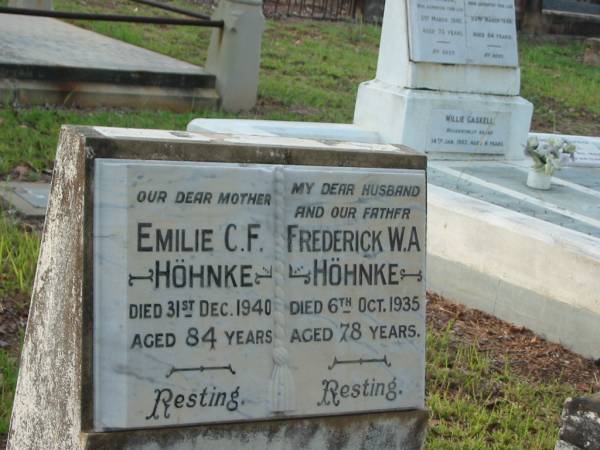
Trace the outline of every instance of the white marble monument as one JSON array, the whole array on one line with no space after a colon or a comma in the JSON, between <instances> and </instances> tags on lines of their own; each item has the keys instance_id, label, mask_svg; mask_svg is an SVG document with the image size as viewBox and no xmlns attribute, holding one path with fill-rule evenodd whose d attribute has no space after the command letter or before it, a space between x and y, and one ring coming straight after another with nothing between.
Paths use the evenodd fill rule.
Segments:
<instances>
[{"instance_id":1,"label":"white marble monument","mask_svg":"<svg viewBox=\"0 0 600 450\"><path fill-rule=\"evenodd\" d=\"M376 79L361 84L358 92L354 122L363 129L377 131L385 142L401 143L435 157L453 159L469 158L522 159L533 110L532 104L519 96L520 83L514 5L513 0L397 0L386 2Z\"/></svg>"}]
</instances>

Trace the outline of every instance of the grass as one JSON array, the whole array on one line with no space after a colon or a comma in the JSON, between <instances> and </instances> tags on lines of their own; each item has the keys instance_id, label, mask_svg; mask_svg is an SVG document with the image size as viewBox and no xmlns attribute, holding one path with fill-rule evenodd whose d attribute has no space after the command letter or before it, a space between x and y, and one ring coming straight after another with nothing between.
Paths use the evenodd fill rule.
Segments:
<instances>
[{"instance_id":1,"label":"grass","mask_svg":"<svg viewBox=\"0 0 600 450\"><path fill-rule=\"evenodd\" d=\"M580 42L574 42L564 45L555 45L522 41L520 45L520 51L522 78L522 96L534 103L534 127L549 131L555 131L569 134L600 135L600 68L583 64L584 45Z\"/></svg>"},{"instance_id":2,"label":"grass","mask_svg":"<svg viewBox=\"0 0 600 450\"><path fill-rule=\"evenodd\" d=\"M557 438L559 417L562 403L567 396L576 394L573 388L554 381L541 382L517 377L508 367L496 368L488 356L477 351L475 346L454 346L450 328L444 332L429 334L427 346L427 394L432 426L428 436L428 448L437 449L541 449L552 448ZM374 77L380 29L375 26L290 20L282 22L268 21L263 42L259 102L254 110L238 117L331 122L351 122L357 86L360 82ZM522 95L535 104L534 125L536 129L600 135L600 70L581 64L583 47L580 43L553 45L521 40ZM159 111L86 111L41 108L18 109L6 104L0 110L0 178L7 178L17 165L30 167L28 178L35 180L52 167L59 129L63 123L149 128L182 129L194 117L227 117L231 116L215 111L179 114ZM80 22L87 28L193 63L203 64L211 31L196 28L90 22ZM39 245L37 234L30 232L0 209L0 308L6 298L24 298L30 295ZM7 428L16 376L15 352L0 351L0 436ZM99 0L55 0L56 9L144 14L164 14L153 9L131 3ZM190 6L185 0L176 0L176 4Z\"/></svg>"},{"instance_id":3,"label":"grass","mask_svg":"<svg viewBox=\"0 0 600 450\"><path fill-rule=\"evenodd\" d=\"M558 437L559 413L566 398L576 394L574 387L554 381L540 383L521 378L511 373L510 367L495 368L488 356L477 351L475 345L452 346L451 324L445 331L428 335L427 358L427 401L431 414L431 426L427 440L427 448L439 450L444 449L545 449L553 448Z\"/></svg>"},{"instance_id":4,"label":"grass","mask_svg":"<svg viewBox=\"0 0 600 450\"><path fill-rule=\"evenodd\" d=\"M26 231L23 225L17 221L12 219L0 208L0 318L3 318L3 308L11 308L13 313L23 315L29 304L21 299L28 299L31 292L39 250L39 235L34 232ZM8 429L18 369L18 361L16 355L19 349L13 348L7 350L0 347L0 444L2 435L6 433ZM19 337L15 342L21 342ZM5 325L0 321L0 326Z\"/></svg>"},{"instance_id":5,"label":"grass","mask_svg":"<svg viewBox=\"0 0 600 450\"><path fill-rule=\"evenodd\" d=\"M37 234L25 231L19 223L10 219L9 217L0 215L0 300L9 296L20 294L27 297L30 295L39 251L39 239Z\"/></svg>"},{"instance_id":6,"label":"grass","mask_svg":"<svg viewBox=\"0 0 600 450\"><path fill-rule=\"evenodd\" d=\"M0 436L7 433L10 420L10 416L12 408L13 397L16 385L18 370L18 363L12 354L11 356L7 351L0 349Z\"/></svg>"}]
</instances>

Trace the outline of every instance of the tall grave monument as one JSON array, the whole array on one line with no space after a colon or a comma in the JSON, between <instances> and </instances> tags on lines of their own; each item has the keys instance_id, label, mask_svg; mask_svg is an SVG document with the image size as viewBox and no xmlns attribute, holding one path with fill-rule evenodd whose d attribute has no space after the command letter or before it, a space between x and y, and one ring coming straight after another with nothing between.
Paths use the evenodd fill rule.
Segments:
<instances>
[{"instance_id":1,"label":"tall grave monument","mask_svg":"<svg viewBox=\"0 0 600 450\"><path fill-rule=\"evenodd\" d=\"M460 159L473 157L503 159L522 159L533 110L532 104L519 96L520 85L514 0L395 0L386 2L376 79L361 84L358 92L354 123L361 127L379 132L385 142L400 143L435 157Z\"/></svg>"},{"instance_id":2,"label":"tall grave monument","mask_svg":"<svg viewBox=\"0 0 600 450\"><path fill-rule=\"evenodd\" d=\"M424 410L426 158L401 147L290 139L91 127L65 127L61 135L9 434L9 449L253 449L282 448L343 449L422 448L427 418Z\"/></svg>"}]
</instances>

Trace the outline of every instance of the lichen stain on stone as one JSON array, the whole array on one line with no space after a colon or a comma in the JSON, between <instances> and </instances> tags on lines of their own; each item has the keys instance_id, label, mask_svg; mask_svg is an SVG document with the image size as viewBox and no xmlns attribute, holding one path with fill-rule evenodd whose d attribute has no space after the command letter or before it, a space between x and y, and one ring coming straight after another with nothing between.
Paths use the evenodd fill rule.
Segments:
<instances>
[{"instance_id":1,"label":"lichen stain on stone","mask_svg":"<svg viewBox=\"0 0 600 450\"><path fill-rule=\"evenodd\" d=\"M330 433L327 438L327 449L342 449L346 447L350 440L349 430L342 430L338 429Z\"/></svg>"}]
</instances>

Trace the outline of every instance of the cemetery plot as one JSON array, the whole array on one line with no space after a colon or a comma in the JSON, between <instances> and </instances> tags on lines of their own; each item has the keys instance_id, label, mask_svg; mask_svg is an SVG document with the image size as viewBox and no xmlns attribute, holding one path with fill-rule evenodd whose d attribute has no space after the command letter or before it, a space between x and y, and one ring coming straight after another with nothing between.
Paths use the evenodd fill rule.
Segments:
<instances>
[{"instance_id":1,"label":"cemetery plot","mask_svg":"<svg viewBox=\"0 0 600 450\"><path fill-rule=\"evenodd\" d=\"M425 173L414 170L164 162L99 159L95 162L94 299L94 428L98 430L136 428L264 419L284 414L290 417L423 408L424 383L425 309Z\"/></svg>"},{"instance_id":2,"label":"cemetery plot","mask_svg":"<svg viewBox=\"0 0 600 450\"><path fill-rule=\"evenodd\" d=\"M517 67L518 63L514 4L512 0L408 0L409 16L409 36L411 60L421 62Z\"/></svg>"}]
</instances>

